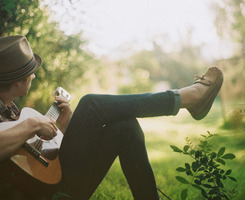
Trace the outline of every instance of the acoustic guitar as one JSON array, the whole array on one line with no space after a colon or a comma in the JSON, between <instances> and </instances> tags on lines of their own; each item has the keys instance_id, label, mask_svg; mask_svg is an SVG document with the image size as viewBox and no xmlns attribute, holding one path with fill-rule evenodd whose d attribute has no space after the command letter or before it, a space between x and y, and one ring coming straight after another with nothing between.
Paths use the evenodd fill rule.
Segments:
<instances>
[{"instance_id":1,"label":"acoustic guitar","mask_svg":"<svg viewBox=\"0 0 245 200\"><path fill-rule=\"evenodd\" d=\"M59 130L57 132L57 136L50 140L44 140L36 135L32 138L26 141L20 149L9 160L16 165L20 169L32 177L40 182L47 184L54 184L58 183L61 179L61 169L59 161L58 153L61 143L63 137L63 133ZM0 130L5 130L14 126L26 119L31 117L40 116L41 114L35 110L27 107L22 109L19 119L17 121L5 122L0 123ZM58 103L56 100L45 115L51 117L55 122L59 115L60 111L58 107ZM53 94L56 96L60 96L70 101L71 95L61 87L58 87ZM7 170L5 166L4 170ZM4 173L3 168L2 171Z\"/></svg>"}]
</instances>

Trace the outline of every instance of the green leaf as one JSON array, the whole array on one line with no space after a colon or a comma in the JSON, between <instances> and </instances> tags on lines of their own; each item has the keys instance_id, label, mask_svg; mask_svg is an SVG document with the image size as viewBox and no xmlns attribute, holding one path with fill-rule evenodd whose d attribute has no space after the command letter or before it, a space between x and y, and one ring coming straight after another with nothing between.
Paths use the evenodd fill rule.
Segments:
<instances>
[{"instance_id":1,"label":"green leaf","mask_svg":"<svg viewBox=\"0 0 245 200\"><path fill-rule=\"evenodd\" d=\"M208 163L208 158L206 157L204 157L200 159L201 164L205 165L206 164Z\"/></svg>"},{"instance_id":2,"label":"green leaf","mask_svg":"<svg viewBox=\"0 0 245 200\"><path fill-rule=\"evenodd\" d=\"M189 145L185 145L183 149L184 152L187 152L190 146Z\"/></svg>"},{"instance_id":3,"label":"green leaf","mask_svg":"<svg viewBox=\"0 0 245 200\"><path fill-rule=\"evenodd\" d=\"M200 151L196 151L195 154L195 158L197 159L201 156L201 152Z\"/></svg>"},{"instance_id":4,"label":"green leaf","mask_svg":"<svg viewBox=\"0 0 245 200\"><path fill-rule=\"evenodd\" d=\"M224 159L232 159L236 158L234 154L230 153L227 153L229 154L225 154L225 155L221 157Z\"/></svg>"},{"instance_id":5,"label":"green leaf","mask_svg":"<svg viewBox=\"0 0 245 200\"><path fill-rule=\"evenodd\" d=\"M203 195L206 199L208 197L206 192L203 188L201 191L202 197Z\"/></svg>"},{"instance_id":6,"label":"green leaf","mask_svg":"<svg viewBox=\"0 0 245 200\"><path fill-rule=\"evenodd\" d=\"M229 176L227 177L236 182L238 181L233 177Z\"/></svg>"},{"instance_id":7,"label":"green leaf","mask_svg":"<svg viewBox=\"0 0 245 200\"><path fill-rule=\"evenodd\" d=\"M205 177L207 179L211 177L211 174L206 174Z\"/></svg>"},{"instance_id":8,"label":"green leaf","mask_svg":"<svg viewBox=\"0 0 245 200\"><path fill-rule=\"evenodd\" d=\"M203 184L204 187L208 188L212 188L213 187L209 184Z\"/></svg>"},{"instance_id":9,"label":"green leaf","mask_svg":"<svg viewBox=\"0 0 245 200\"><path fill-rule=\"evenodd\" d=\"M186 171L186 174L189 175L193 176L193 172L192 174L191 170Z\"/></svg>"},{"instance_id":10,"label":"green leaf","mask_svg":"<svg viewBox=\"0 0 245 200\"><path fill-rule=\"evenodd\" d=\"M199 190L202 190L202 187L198 186L200 185L192 184L193 187Z\"/></svg>"},{"instance_id":11,"label":"green leaf","mask_svg":"<svg viewBox=\"0 0 245 200\"><path fill-rule=\"evenodd\" d=\"M219 158L217 159L216 160L216 161L224 165L225 165L225 161Z\"/></svg>"},{"instance_id":12,"label":"green leaf","mask_svg":"<svg viewBox=\"0 0 245 200\"><path fill-rule=\"evenodd\" d=\"M181 196L181 200L186 200L188 195L188 189L184 189L183 191L182 189Z\"/></svg>"},{"instance_id":13,"label":"green leaf","mask_svg":"<svg viewBox=\"0 0 245 200\"><path fill-rule=\"evenodd\" d=\"M214 178L210 178L209 180L208 178L208 182L213 182L214 180Z\"/></svg>"},{"instance_id":14,"label":"green leaf","mask_svg":"<svg viewBox=\"0 0 245 200\"><path fill-rule=\"evenodd\" d=\"M195 154L196 151L195 150L191 150L190 152L190 156L191 155Z\"/></svg>"},{"instance_id":15,"label":"green leaf","mask_svg":"<svg viewBox=\"0 0 245 200\"><path fill-rule=\"evenodd\" d=\"M175 152L184 152L181 150L177 147L173 145L170 145L170 146L173 150Z\"/></svg>"},{"instance_id":16,"label":"green leaf","mask_svg":"<svg viewBox=\"0 0 245 200\"><path fill-rule=\"evenodd\" d=\"M216 182L219 187L224 188L224 186L220 179L217 179Z\"/></svg>"},{"instance_id":17,"label":"green leaf","mask_svg":"<svg viewBox=\"0 0 245 200\"><path fill-rule=\"evenodd\" d=\"M214 196L215 200L222 200L222 197L220 196L215 196L215 198Z\"/></svg>"},{"instance_id":18,"label":"green leaf","mask_svg":"<svg viewBox=\"0 0 245 200\"><path fill-rule=\"evenodd\" d=\"M203 141L202 145L203 144L205 146L209 145L208 144L208 142L207 141Z\"/></svg>"},{"instance_id":19,"label":"green leaf","mask_svg":"<svg viewBox=\"0 0 245 200\"><path fill-rule=\"evenodd\" d=\"M219 186L222 188L224 188L224 186L222 182L221 181Z\"/></svg>"},{"instance_id":20,"label":"green leaf","mask_svg":"<svg viewBox=\"0 0 245 200\"><path fill-rule=\"evenodd\" d=\"M223 147L219 149L217 156L219 157L223 155L225 151L225 147Z\"/></svg>"},{"instance_id":21,"label":"green leaf","mask_svg":"<svg viewBox=\"0 0 245 200\"><path fill-rule=\"evenodd\" d=\"M186 170L186 169L182 167L179 167L175 170L181 172L185 172Z\"/></svg>"},{"instance_id":22,"label":"green leaf","mask_svg":"<svg viewBox=\"0 0 245 200\"><path fill-rule=\"evenodd\" d=\"M201 182L199 180L195 179L194 181L197 185L201 185Z\"/></svg>"},{"instance_id":23,"label":"green leaf","mask_svg":"<svg viewBox=\"0 0 245 200\"><path fill-rule=\"evenodd\" d=\"M187 170L190 170L190 165L187 163L185 163L185 166Z\"/></svg>"},{"instance_id":24,"label":"green leaf","mask_svg":"<svg viewBox=\"0 0 245 200\"><path fill-rule=\"evenodd\" d=\"M215 152L212 152L210 155L211 159L215 158L217 155Z\"/></svg>"},{"instance_id":25,"label":"green leaf","mask_svg":"<svg viewBox=\"0 0 245 200\"><path fill-rule=\"evenodd\" d=\"M180 176L176 176L175 178L180 182L184 184L189 184L189 182L184 178Z\"/></svg>"},{"instance_id":26,"label":"green leaf","mask_svg":"<svg viewBox=\"0 0 245 200\"><path fill-rule=\"evenodd\" d=\"M230 175L232 171L231 169L230 169L226 171L225 175Z\"/></svg>"},{"instance_id":27,"label":"green leaf","mask_svg":"<svg viewBox=\"0 0 245 200\"><path fill-rule=\"evenodd\" d=\"M192 169L195 173L196 171L200 165L199 162L200 161L196 161L192 163Z\"/></svg>"}]
</instances>

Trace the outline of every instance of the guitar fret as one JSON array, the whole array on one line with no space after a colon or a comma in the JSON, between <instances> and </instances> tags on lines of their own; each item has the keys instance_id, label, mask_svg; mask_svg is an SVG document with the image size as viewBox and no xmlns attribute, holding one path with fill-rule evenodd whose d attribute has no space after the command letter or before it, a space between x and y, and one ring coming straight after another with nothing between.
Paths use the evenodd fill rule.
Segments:
<instances>
[{"instance_id":1,"label":"guitar fret","mask_svg":"<svg viewBox=\"0 0 245 200\"><path fill-rule=\"evenodd\" d=\"M54 102L52 106L50 108L46 114L46 116L52 117L51 118L55 121L56 121L60 113L60 110L59 110L57 102Z\"/></svg>"}]
</instances>

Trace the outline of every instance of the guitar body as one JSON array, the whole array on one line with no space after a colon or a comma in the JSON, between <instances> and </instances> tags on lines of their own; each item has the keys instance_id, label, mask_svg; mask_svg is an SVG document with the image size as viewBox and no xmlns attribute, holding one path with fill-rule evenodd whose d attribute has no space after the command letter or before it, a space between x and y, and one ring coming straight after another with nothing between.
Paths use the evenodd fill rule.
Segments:
<instances>
[{"instance_id":1,"label":"guitar body","mask_svg":"<svg viewBox=\"0 0 245 200\"><path fill-rule=\"evenodd\" d=\"M21 147L10 159L17 167L21 169L31 177L43 183L48 184L57 184L61 179L61 169L59 161L58 152L63 136L63 134L58 130L56 137L49 141L42 140L37 136L34 137L26 141L26 145L32 150L28 151L25 147ZM24 120L31 117L40 116L41 114L33 109L29 108L23 108L20 115L19 120L15 121L7 122L0 123L0 130L8 129L20 123ZM37 141L40 143L40 140L42 144L40 149L40 144L38 150L33 155L32 151L36 148ZM38 151L38 156L36 155Z\"/></svg>"},{"instance_id":2,"label":"guitar body","mask_svg":"<svg viewBox=\"0 0 245 200\"><path fill-rule=\"evenodd\" d=\"M42 199L52 199L53 195L58 191L59 191L59 184L47 184L43 182L42 182L30 175L10 159L8 159L0 163L0 181L5 185L9 185L10 183L10 188L6 187L6 189L2 190L1 189L0 199L9 199L10 195L11 197L14 197L8 193L17 192L19 195L25 197L23 198L27 200ZM25 151L24 148L23 151Z\"/></svg>"},{"instance_id":3,"label":"guitar body","mask_svg":"<svg viewBox=\"0 0 245 200\"><path fill-rule=\"evenodd\" d=\"M63 138L63 134L59 129L57 132L57 136L50 140L43 140L36 135L32 138L26 141L18 151L10 158L0 162L0 179L4 178L14 186L22 191L25 195L31 199L38 197L49 197L49 199L58 188L59 183L62 177L61 168L58 155L59 149ZM5 130L15 126L25 120L32 117L41 116L40 113L31 108L22 108L20 116L17 121L4 122L0 123L0 130ZM52 118L55 122L57 120L60 113L58 105L59 103L55 101L48 111L45 116ZM61 97L65 99L69 102L72 96L65 90L61 87L59 87L54 91L53 95Z\"/></svg>"}]
</instances>

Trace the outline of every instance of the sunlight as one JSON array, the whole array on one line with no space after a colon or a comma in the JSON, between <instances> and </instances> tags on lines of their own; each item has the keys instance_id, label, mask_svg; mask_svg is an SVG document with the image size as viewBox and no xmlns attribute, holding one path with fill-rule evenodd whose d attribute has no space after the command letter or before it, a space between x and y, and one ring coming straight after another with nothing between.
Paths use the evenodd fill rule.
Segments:
<instances>
[{"instance_id":1,"label":"sunlight","mask_svg":"<svg viewBox=\"0 0 245 200\"><path fill-rule=\"evenodd\" d=\"M217 57L228 56L231 52L231 48L221 48L222 45L230 45L229 41L222 41L218 38L215 27L213 23L213 14L209 8L211 0L203 0L199 1L193 0L171 0L166 1L158 0L136 0L132 1L128 0L105 0L101 1L97 0L79 1L75 2L75 9L65 4L66 8L52 5L51 8L56 14L55 18L60 24L60 28L68 34L83 32L83 36L89 41L87 48L97 55L112 55L118 53L119 48L127 44L132 44L127 48L144 49L150 49L153 41L160 37L167 35L170 41L174 43L180 42L187 37L194 45L205 44L204 53L211 57ZM167 45L168 41L164 40L161 45ZM50 0L44 0L45 4L50 4Z\"/></svg>"}]
</instances>

